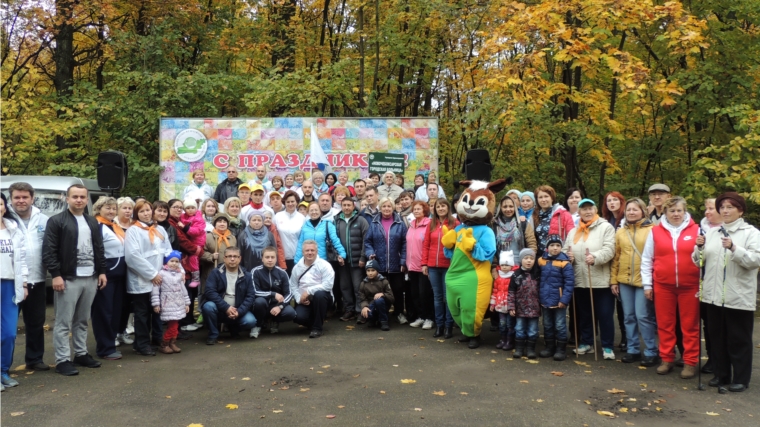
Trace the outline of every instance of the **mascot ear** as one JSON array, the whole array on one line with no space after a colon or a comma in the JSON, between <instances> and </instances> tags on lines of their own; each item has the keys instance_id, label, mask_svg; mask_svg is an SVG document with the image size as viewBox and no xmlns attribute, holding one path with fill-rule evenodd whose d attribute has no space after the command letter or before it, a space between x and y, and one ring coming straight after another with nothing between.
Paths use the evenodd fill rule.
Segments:
<instances>
[{"instance_id":1,"label":"mascot ear","mask_svg":"<svg viewBox=\"0 0 760 427\"><path fill-rule=\"evenodd\" d=\"M497 180L492 182L488 184L488 188L492 193L496 194L503 190L508 184L507 180L503 179L499 179Z\"/></svg>"},{"instance_id":2,"label":"mascot ear","mask_svg":"<svg viewBox=\"0 0 760 427\"><path fill-rule=\"evenodd\" d=\"M459 181L459 185L464 187L467 188L471 185L472 181L470 180L462 180L464 181Z\"/></svg>"}]
</instances>

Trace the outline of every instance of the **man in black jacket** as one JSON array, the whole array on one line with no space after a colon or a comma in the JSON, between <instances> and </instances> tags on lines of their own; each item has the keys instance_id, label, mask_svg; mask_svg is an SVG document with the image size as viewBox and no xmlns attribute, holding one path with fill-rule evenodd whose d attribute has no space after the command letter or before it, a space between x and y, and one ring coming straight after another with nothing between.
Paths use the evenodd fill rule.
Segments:
<instances>
[{"instance_id":1,"label":"man in black jacket","mask_svg":"<svg viewBox=\"0 0 760 427\"><path fill-rule=\"evenodd\" d=\"M334 217L337 234L347 254L344 264L336 269L339 279L340 286L344 304L344 313L340 320L347 321L355 319L361 310L361 300L359 289L364 276L364 268L366 260L364 248L364 238L369 227L367 220L359 213L351 199L345 198L341 203L341 212Z\"/></svg>"},{"instance_id":2,"label":"man in black jacket","mask_svg":"<svg viewBox=\"0 0 760 427\"><path fill-rule=\"evenodd\" d=\"M223 204L229 198L237 196L238 188L243 182L238 176L238 172L235 166L229 165L226 169L227 179L219 183L215 191L214 198L218 203Z\"/></svg>"},{"instance_id":3,"label":"man in black jacket","mask_svg":"<svg viewBox=\"0 0 760 427\"><path fill-rule=\"evenodd\" d=\"M240 251L237 247L226 247L224 254L224 265L212 270L206 282L206 287L204 295L205 302L202 307L204 320L209 330L207 345L214 345L219 335L218 322L225 322L230 328L232 337L237 337L239 329L250 329L256 326L256 319L251 311L255 296L251 273L239 265L241 260Z\"/></svg>"},{"instance_id":4,"label":"man in black jacket","mask_svg":"<svg viewBox=\"0 0 760 427\"><path fill-rule=\"evenodd\" d=\"M82 184L75 184L68 188L67 197L68 209L50 218L45 232L42 255L44 265L52 276L52 285L54 290L55 318L53 337L56 361L56 372L66 376L77 375L78 371L74 365L96 368L102 364L94 360L87 352L87 330L93 301L97 291L106 286L106 263L102 236L96 219L84 213L88 200L88 191ZM75 356L72 364L69 340L71 334Z\"/></svg>"},{"instance_id":5,"label":"man in black jacket","mask_svg":"<svg viewBox=\"0 0 760 427\"><path fill-rule=\"evenodd\" d=\"M296 316L295 310L291 307L290 302L292 298L289 285L289 278L286 271L276 266L277 258L277 248L269 246L262 251L262 259L263 265L253 268L252 275L256 296L253 311L258 324L265 324L267 319L271 319L270 333L276 333L280 322L292 321ZM250 334L250 338L257 338L262 328L257 326L252 328Z\"/></svg>"}]
</instances>

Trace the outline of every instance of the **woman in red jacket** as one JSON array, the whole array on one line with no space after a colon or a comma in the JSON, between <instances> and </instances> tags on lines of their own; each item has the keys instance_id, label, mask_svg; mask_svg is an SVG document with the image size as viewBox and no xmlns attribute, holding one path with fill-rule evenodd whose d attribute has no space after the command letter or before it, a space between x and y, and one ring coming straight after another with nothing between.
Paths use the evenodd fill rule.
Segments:
<instances>
[{"instance_id":1,"label":"woman in red jacket","mask_svg":"<svg viewBox=\"0 0 760 427\"><path fill-rule=\"evenodd\" d=\"M541 257L546 248L549 235L559 235L563 241L567 238L568 233L575 227L575 223L571 215L563 206L556 202L556 193L554 189L547 185L542 185L535 190L535 194L538 205L538 209L534 210L532 217L537 244L537 249L536 259Z\"/></svg>"},{"instance_id":2,"label":"woman in red jacket","mask_svg":"<svg viewBox=\"0 0 760 427\"><path fill-rule=\"evenodd\" d=\"M444 255L444 247L441 243L442 229L444 225L449 229L456 227L460 222L451 215L451 208L446 198L438 198L435 203L433 215L424 238L421 264L423 274L428 276L433 289L436 329L433 337L443 337L447 339L453 337L454 320L446 304L446 292L445 277L451 261Z\"/></svg>"},{"instance_id":3,"label":"woman in red jacket","mask_svg":"<svg viewBox=\"0 0 760 427\"><path fill-rule=\"evenodd\" d=\"M677 314L682 332L684 349L683 353L684 367L681 373L681 378L687 379L695 376L699 355L699 291L700 269L690 260L699 234L699 225L694 222L687 211L686 201L681 197L671 197L663 206L665 215L661 220L660 224L652 228L644 247L641 264L641 276L645 297L650 300L654 300L662 363L657 369L658 374L664 375L672 371L675 364L676 324Z\"/></svg>"}]
</instances>

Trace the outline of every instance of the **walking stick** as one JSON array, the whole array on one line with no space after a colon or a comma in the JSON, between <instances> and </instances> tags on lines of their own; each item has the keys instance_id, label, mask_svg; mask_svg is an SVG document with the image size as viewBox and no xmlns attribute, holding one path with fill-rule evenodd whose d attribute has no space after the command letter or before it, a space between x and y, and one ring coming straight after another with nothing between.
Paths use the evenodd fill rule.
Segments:
<instances>
[{"instance_id":1,"label":"walking stick","mask_svg":"<svg viewBox=\"0 0 760 427\"><path fill-rule=\"evenodd\" d=\"M705 391L705 387L701 379L701 375L702 339L703 331L701 313L702 307L701 307L703 287L703 281L705 272L704 265L704 258L701 250L699 253L700 278L699 285L699 291L698 295L699 299L699 341L698 374L698 385L697 389L701 391ZM705 235L703 229L700 227L699 231L699 235L701 236Z\"/></svg>"},{"instance_id":2,"label":"walking stick","mask_svg":"<svg viewBox=\"0 0 760 427\"><path fill-rule=\"evenodd\" d=\"M587 264L588 276L591 305L592 323L593 342L595 361L598 361L597 345L596 332L596 328L595 315L593 293L593 287L591 279L591 266ZM585 253L587 257L591 253L587 247Z\"/></svg>"},{"instance_id":3,"label":"walking stick","mask_svg":"<svg viewBox=\"0 0 760 427\"><path fill-rule=\"evenodd\" d=\"M577 327L576 308L575 301L574 297L575 293L574 291L571 297L572 297L572 304L573 320L575 343L575 350L576 358L580 357L579 356L578 351L578 336Z\"/></svg>"}]
</instances>

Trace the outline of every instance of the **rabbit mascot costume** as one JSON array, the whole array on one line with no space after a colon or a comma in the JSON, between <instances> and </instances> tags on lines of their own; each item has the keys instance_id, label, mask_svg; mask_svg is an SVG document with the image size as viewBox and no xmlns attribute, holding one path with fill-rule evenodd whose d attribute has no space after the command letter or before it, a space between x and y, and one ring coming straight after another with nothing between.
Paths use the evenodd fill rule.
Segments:
<instances>
[{"instance_id":1,"label":"rabbit mascot costume","mask_svg":"<svg viewBox=\"0 0 760 427\"><path fill-rule=\"evenodd\" d=\"M490 227L496 203L495 195L507 185L507 180L500 179L490 183L483 181L461 181L460 184L466 187L455 207L460 223L453 231L444 227L441 241L444 246L444 254L452 260L446 276L446 293L447 303L452 316L461 329L464 335L460 342L469 342L468 346L473 349L478 347L483 317L489 305L493 282L491 271L491 263L496 252L496 242L494 233Z\"/></svg>"}]
</instances>

